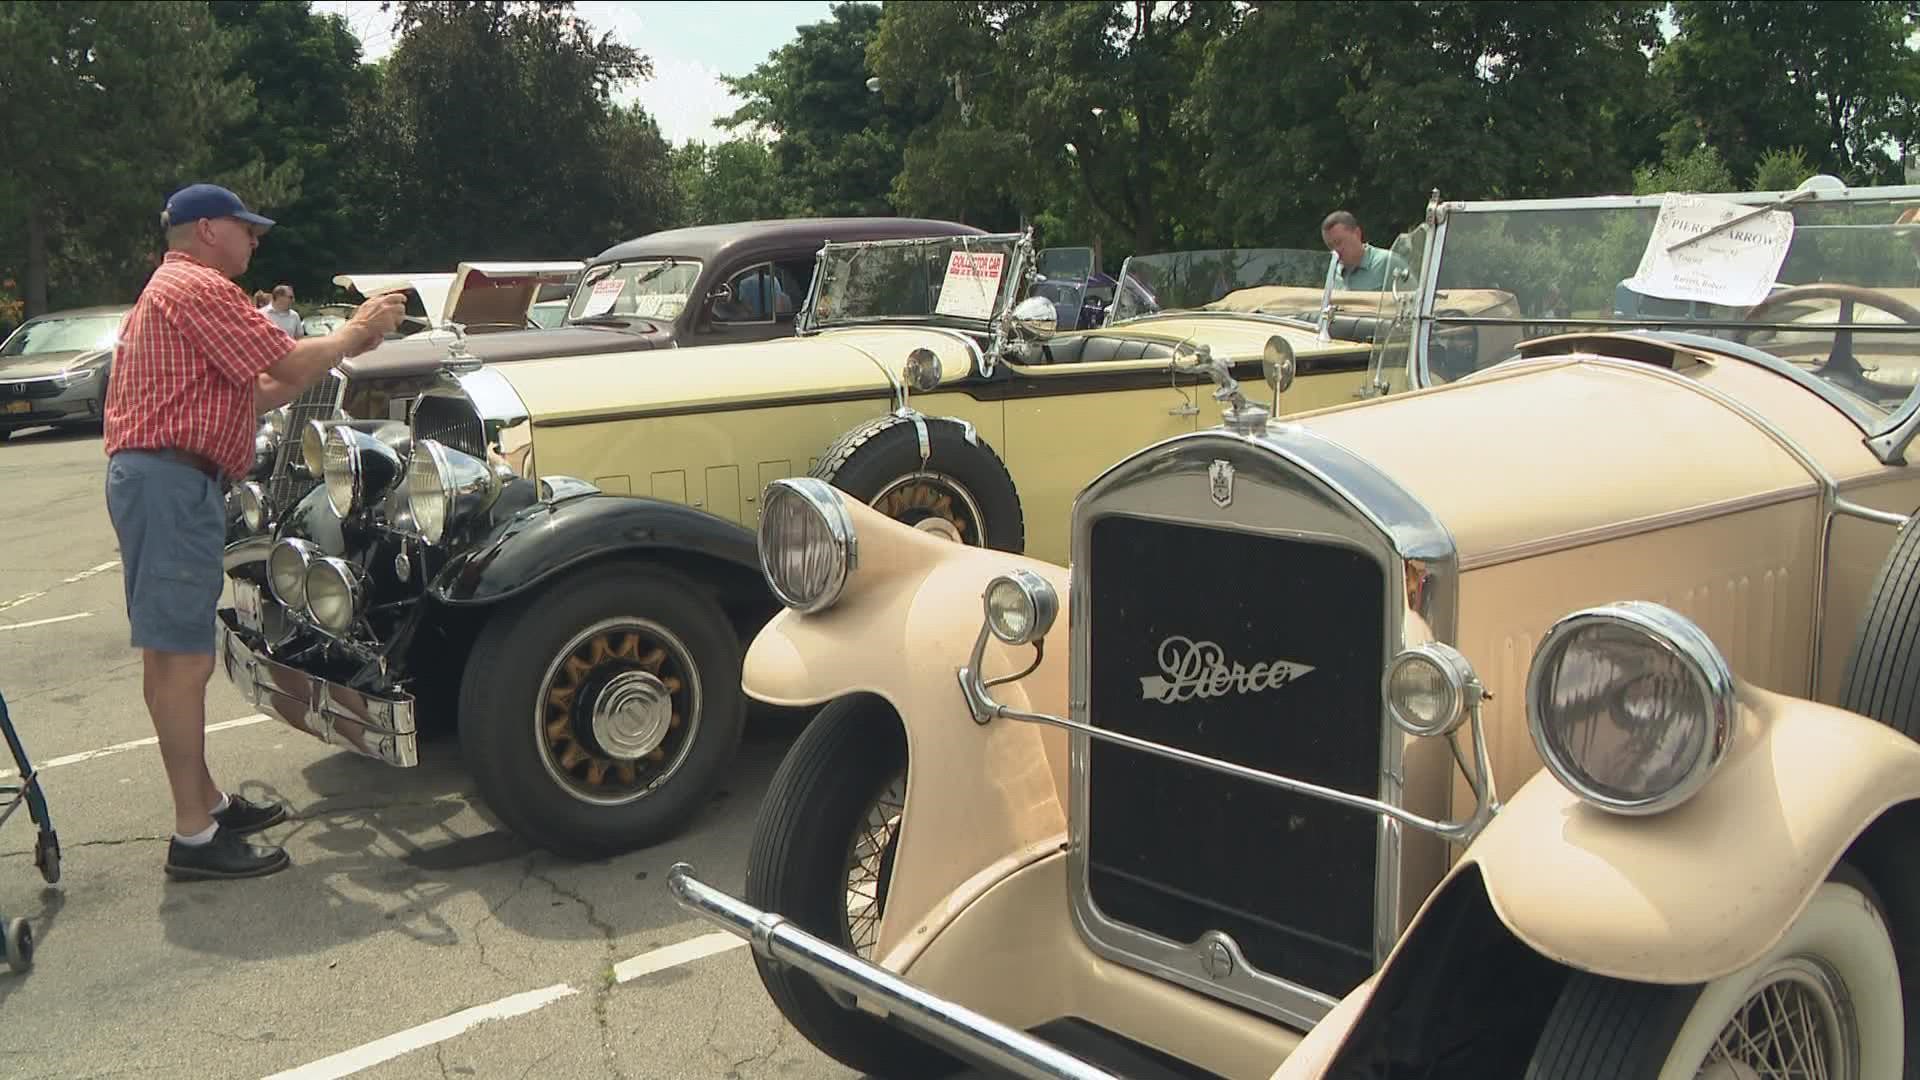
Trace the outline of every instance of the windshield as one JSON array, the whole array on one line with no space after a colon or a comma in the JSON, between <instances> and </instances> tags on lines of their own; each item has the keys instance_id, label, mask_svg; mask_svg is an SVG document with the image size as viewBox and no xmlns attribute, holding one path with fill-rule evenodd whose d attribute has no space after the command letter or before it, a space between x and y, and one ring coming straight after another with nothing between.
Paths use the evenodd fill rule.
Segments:
<instances>
[{"instance_id":1,"label":"windshield","mask_svg":"<svg viewBox=\"0 0 1920 1080\"><path fill-rule=\"evenodd\" d=\"M625 262L590 269L573 295L567 313L568 322L600 316L626 316L672 322L686 307L701 270L699 260L678 260L668 257Z\"/></svg>"},{"instance_id":2,"label":"windshield","mask_svg":"<svg viewBox=\"0 0 1920 1080\"><path fill-rule=\"evenodd\" d=\"M15 356L45 353L105 350L114 347L120 316L90 316L86 317L49 317L27 321L0 348L0 355Z\"/></svg>"},{"instance_id":3,"label":"windshield","mask_svg":"<svg viewBox=\"0 0 1920 1080\"><path fill-rule=\"evenodd\" d=\"M1920 365L1920 235L1896 220L1918 202L1910 199L1830 199L1773 210L1682 248L1672 247L1703 229L1760 206L1733 207L1725 197L1672 196L1655 242L1664 200L1616 201L1610 205L1461 212L1449 215L1435 283L1439 290L1496 290L1510 295L1518 310L1504 316L1435 311L1428 335L1478 324L1480 332L1498 326L1523 339L1582 329L1647 328L1709 335L1763 350L1842 390L1874 412L1885 414L1910 396ZM1511 350L1428 350L1428 382L1446 382L1506 358Z\"/></svg>"},{"instance_id":4,"label":"windshield","mask_svg":"<svg viewBox=\"0 0 1920 1080\"><path fill-rule=\"evenodd\" d=\"M1014 279L1021 274L1017 235L959 236L826 245L819 258L809 322L810 328L867 321L951 319L984 329L997 319L1015 293Z\"/></svg>"},{"instance_id":5,"label":"windshield","mask_svg":"<svg viewBox=\"0 0 1920 1080\"><path fill-rule=\"evenodd\" d=\"M1124 264L1107 321L1108 325L1163 312L1182 310L1219 310L1314 318L1319 309L1332 253L1301 249L1218 249L1155 254L1131 257Z\"/></svg>"}]
</instances>

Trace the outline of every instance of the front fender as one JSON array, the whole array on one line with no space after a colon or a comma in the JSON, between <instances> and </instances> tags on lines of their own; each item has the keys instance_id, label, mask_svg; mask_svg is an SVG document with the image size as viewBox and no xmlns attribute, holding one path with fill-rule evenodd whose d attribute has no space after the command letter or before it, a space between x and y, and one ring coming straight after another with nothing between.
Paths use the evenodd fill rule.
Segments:
<instances>
[{"instance_id":1,"label":"front fender","mask_svg":"<svg viewBox=\"0 0 1920 1080\"><path fill-rule=\"evenodd\" d=\"M1890 728L1849 711L1742 686L1734 740L1715 774L1697 795L1675 810L1645 818L1622 817L1587 806L1543 769L1529 780L1462 856L1481 870L1492 907L1509 931L1539 954L1579 971L1640 982L1684 984L1708 981L1748 966L1775 945L1852 842L1893 806L1920 798L1920 745Z\"/></svg>"},{"instance_id":2,"label":"front fender","mask_svg":"<svg viewBox=\"0 0 1920 1080\"><path fill-rule=\"evenodd\" d=\"M451 560L436 574L427 591L436 600L456 607L495 604L587 560L610 554L669 550L688 551L734 565L759 577L755 533L734 522L679 503L645 497L593 493L555 502L536 503L500 523Z\"/></svg>"}]
</instances>

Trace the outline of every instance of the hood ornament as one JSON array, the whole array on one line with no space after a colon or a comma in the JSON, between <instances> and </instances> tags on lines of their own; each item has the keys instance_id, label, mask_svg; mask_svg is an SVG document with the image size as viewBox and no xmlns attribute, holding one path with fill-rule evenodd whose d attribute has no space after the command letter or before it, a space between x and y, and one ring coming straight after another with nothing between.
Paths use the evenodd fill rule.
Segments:
<instances>
[{"instance_id":1,"label":"hood ornament","mask_svg":"<svg viewBox=\"0 0 1920 1080\"><path fill-rule=\"evenodd\" d=\"M1190 347L1184 343L1176 349L1174 364L1177 368L1206 374L1215 385L1214 400L1228 402L1222 413L1223 426L1236 434L1253 435L1264 432L1271 414L1266 407L1249 402L1238 381L1234 378L1228 361L1213 354L1210 345L1204 343Z\"/></svg>"},{"instance_id":2,"label":"hood ornament","mask_svg":"<svg viewBox=\"0 0 1920 1080\"><path fill-rule=\"evenodd\" d=\"M444 325L452 334L452 338L448 345L448 356L444 363L447 369L453 372L462 373L478 370L483 366L483 362L467 350L464 323L449 322Z\"/></svg>"}]
</instances>

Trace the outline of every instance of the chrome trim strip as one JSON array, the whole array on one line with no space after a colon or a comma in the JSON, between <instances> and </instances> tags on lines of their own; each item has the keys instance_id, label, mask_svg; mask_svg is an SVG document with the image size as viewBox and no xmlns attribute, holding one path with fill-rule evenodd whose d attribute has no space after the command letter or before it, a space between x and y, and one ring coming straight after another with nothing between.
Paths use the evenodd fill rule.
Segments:
<instances>
[{"instance_id":1,"label":"chrome trim strip","mask_svg":"<svg viewBox=\"0 0 1920 1080\"><path fill-rule=\"evenodd\" d=\"M1903 529L1911 520L1910 516L1882 511L1848 502L1843 499L1836 499L1835 506L1836 513L1857 517L1866 520Z\"/></svg>"},{"instance_id":2,"label":"chrome trim strip","mask_svg":"<svg viewBox=\"0 0 1920 1080\"><path fill-rule=\"evenodd\" d=\"M1073 504L1071 551L1076 583L1070 594L1070 711L1072 721L1089 727L1091 592L1087 585L1099 571L1091 559L1091 527L1105 516L1140 514L1156 520L1347 546L1367 553L1380 565L1386 584L1382 666L1406 647L1436 641L1450 643L1457 629L1457 549L1453 538L1431 511L1373 465L1318 433L1295 424L1270 423L1262 435L1242 436L1217 429L1180 435L1156 444L1105 471L1082 491ZM1205 953L1217 934L1190 947L1111 920L1091 901L1087 833L1090 736L1076 729L1070 739L1069 882L1075 927L1094 952L1116 962L1297 1026L1309 1027L1327 1014L1334 1001L1327 993L1242 964L1221 979L1209 976ZM1403 914L1404 824L1384 814L1378 820L1373 949L1376 968L1398 940ZM1374 716L1382 742L1378 802L1406 810L1403 756L1408 737L1398 729L1383 698ZM1237 470L1233 506L1220 509L1210 498L1209 467L1223 457ZM1431 855L1440 842L1420 837L1421 855ZM1445 805L1445 790L1430 794L1433 810ZM1247 523L1287 522L1279 529Z\"/></svg>"},{"instance_id":3,"label":"chrome trim strip","mask_svg":"<svg viewBox=\"0 0 1920 1080\"><path fill-rule=\"evenodd\" d=\"M758 959L791 966L822 982L836 996L854 996L865 1011L876 1008L917 1036L981 1059L1001 1074L1033 1080L1122 1080L1117 1076L1077 1058L1037 1038L956 1003L945 1000L883 968L836 947L796 927L779 914L762 911L700 881L689 863L677 862L668 871L668 887L678 906L749 942Z\"/></svg>"}]
</instances>

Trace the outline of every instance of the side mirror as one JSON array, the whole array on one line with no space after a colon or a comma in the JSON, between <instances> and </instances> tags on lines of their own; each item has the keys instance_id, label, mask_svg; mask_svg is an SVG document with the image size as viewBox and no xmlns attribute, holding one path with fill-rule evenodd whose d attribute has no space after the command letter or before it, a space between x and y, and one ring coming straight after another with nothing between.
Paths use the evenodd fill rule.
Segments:
<instances>
[{"instance_id":1,"label":"side mirror","mask_svg":"<svg viewBox=\"0 0 1920 1080\"><path fill-rule=\"evenodd\" d=\"M1275 335L1269 337L1264 347L1262 361L1263 378L1274 392L1277 406L1278 395L1290 387L1296 375L1296 358L1292 346L1283 336Z\"/></svg>"},{"instance_id":2,"label":"side mirror","mask_svg":"<svg viewBox=\"0 0 1920 1080\"><path fill-rule=\"evenodd\" d=\"M732 300L734 295L730 284L722 283L713 288L707 295L706 300L710 303Z\"/></svg>"},{"instance_id":3,"label":"side mirror","mask_svg":"<svg viewBox=\"0 0 1920 1080\"><path fill-rule=\"evenodd\" d=\"M1026 335L1036 337L1048 336L1056 332L1058 324L1057 308L1053 301L1041 296L1030 296L1015 306L1012 312L1012 320L1016 329Z\"/></svg>"},{"instance_id":4,"label":"side mirror","mask_svg":"<svg viewBox=\"0 0 1920 1080\"><path fill-rule=\"evenodd\" d=\"M938 355L926 347L917 347L910 352L902 372L903 382L914 391L922 393L929 392L938 387L943 377L943 367Z\"/></svg>"}]
</instances>

